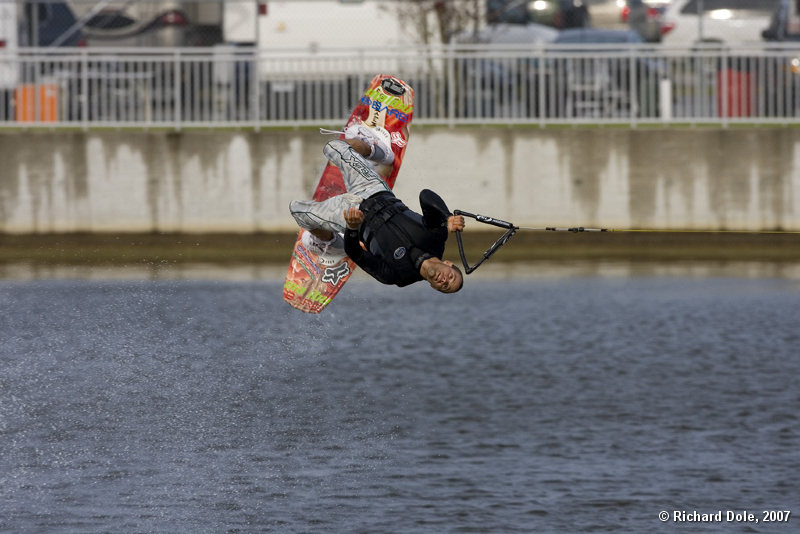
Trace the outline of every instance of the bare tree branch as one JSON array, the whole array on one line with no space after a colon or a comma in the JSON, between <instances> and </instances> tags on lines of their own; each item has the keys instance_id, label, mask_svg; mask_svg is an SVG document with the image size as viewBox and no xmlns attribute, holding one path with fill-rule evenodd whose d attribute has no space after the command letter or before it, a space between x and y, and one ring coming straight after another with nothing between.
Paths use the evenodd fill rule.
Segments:
<instances>
[{"instance_id":1,"label":"bare tree branch","mask_svg":"<svg viewBox=\"0 0 800 534\"><path fill-rule=\"evenodd\" d=\"M402 23L413 31L422 43L429 44L437 40L443 43L448 43L452 36L467 29L478 30L483 12L484 0L393 0L394 4Z\"/></svg>"}]
</instances>

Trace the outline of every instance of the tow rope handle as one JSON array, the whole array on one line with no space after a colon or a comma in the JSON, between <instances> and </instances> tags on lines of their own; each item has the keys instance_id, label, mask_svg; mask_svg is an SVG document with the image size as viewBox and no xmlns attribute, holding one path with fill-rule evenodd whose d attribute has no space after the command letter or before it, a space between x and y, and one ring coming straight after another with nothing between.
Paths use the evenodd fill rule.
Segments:
<instances>
[{"instance_id":1,"label":"tow rope handle","mask_svg":"<svg viewBox=\"0 0 800 534\"><path fill-rule=\"evenodd\" d=\"M454 215L459 215L472 218L479 222L495 226L506 229L506 232L488 249L483 254L482 258L475 264L470 266L467 261L463 245L462 235L460 230L456 231L456 236L460 255L466 274L474 272L479 266L496 252L500 248L507 243L510 238L514 235L519 228L511 223L491 217L482 215L474 214L460 210L454 210Z\"/></svg>"}]
</instances>

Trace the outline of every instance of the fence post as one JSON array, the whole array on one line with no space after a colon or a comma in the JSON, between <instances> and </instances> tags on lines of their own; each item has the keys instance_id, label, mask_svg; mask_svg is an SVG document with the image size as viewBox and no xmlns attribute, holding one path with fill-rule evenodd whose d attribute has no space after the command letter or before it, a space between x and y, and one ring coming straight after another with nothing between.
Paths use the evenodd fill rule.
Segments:
<instances>
[{"instance_id":1,"label":"fence post","mask_svg":"<svg viewBox=\"0 0 800 534\"><path fill-rule=\"evenodd\" d=\"M546 100L546 91L545 82L547 74L547 70L549 65L549 60L546 55L544 45L539 45L537 48L538 59L537 60L537 93L536 98L538 103L537 110L539 117L539 127L543 128L545 125L546 114L545 113L547 103Z\"/></svg>"},{"instance_id":2,"label":"fence post","mask_svg":"<svg viewBox=\"0 0 800 534\"><path fill-rule=\"evenodd\" d=\"M260 107L260 95L259 54L259 49L256 43L251 52L251 59L252 63L251 74L251 97L252 119L254 124L254 128L256 132L260 131Z\"/></svg>"},{"instance_id":3,"label":"fence post","mask_svg":"<svg viewBox=\"0 0 800 534\"><path fill-rule=\"evenodd\" d=\"M447 110L448 126L452 128L455 124L455 108L456 110L455 100L457 97L455 92L461 88L457 88L455 72L455 53L453 40L451 38L446 47L447 81L447 85L448 91L446 92L447 98Z\"/></svg>"},{"instance_id":4,"label":"fence post","mask_svg":"<svg viewBox=\"0 0 800 534\"><path fill-rule=\"evenodd\" d=\"M88 131L89 121L88 107L90 102L89 93L89 79L88 72L89 68L88 53L89 53L87 48L81 48L81 79L82 91L80 96L81 112L81 120L83 132Z\"/></svg>"},{"instance_id":5,"label":"fence post","mask_svg":"<svg viewBox=\"0 0 800 534\"><path fill-rule=\"evenodd\" d=\"M638 68L638 60L633 48L629 48L628 52L629 60L629 104L630 124L633 129L636 125L640 107L639 102L638 82L639 77ZM638 57L641 57L642 51L640 48ZM645 71L642 75L646 75Z\"/></svg>"},{"instance_id":6,"label":"fence post","mask_svg":"<svg viewBox=\"0 0 800 534\"><path fill-rule=\"evenodd\" d=\"M727 127L729 122L731 101L730 102L731 95L729 94L730 84L733 77L731 69L731 61L729 55L729 50L726 46L722 51L720 59L721 63L717 80L717 92L721 91L719 85L722 85L721 99L717 98L718 106L718 114L722 119L722 123L723 127Z\"/></svg>"},{"instance_id":7,"label":"fence post","mask_svg":"<svg viewBox=\"0 0 800 534\"><path fill-rule=\"evenodd\" d=\"M663 78L659 80L659 109L662 122L666 123L672 121L672 86L670 78Z\"/></svg>"},{"instance_id":8,"label":"fence post","mask_svg":"<svg viewBox=\"0 0 800 534\"><path fill-rule=\"evenodd\" d=\"M174 122L175 120L174 128L180 131L182 118L181 107L182 109L181 92L182 85L181 81L182 77L181 74L180 49L176 49L174 52L174 71L173 78L174 82L173 95L174 107L175 105L174 114Z\"/></svg>"}]
</instances>

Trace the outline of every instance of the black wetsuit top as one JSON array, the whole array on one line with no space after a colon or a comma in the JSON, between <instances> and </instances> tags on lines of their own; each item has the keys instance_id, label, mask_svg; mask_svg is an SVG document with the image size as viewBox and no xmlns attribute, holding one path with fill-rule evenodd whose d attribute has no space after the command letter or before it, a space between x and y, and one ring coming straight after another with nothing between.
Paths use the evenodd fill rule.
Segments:
<instances>
[{"instance_id":1,"label":"black wetsuit top","mask_svg":"<svg viewBox=\"0 0 800 534\"><path fill-rule=\"evenodd\" d=\"M448 236L447 221L451 214L443 200L435 192L425 189L419 195L422 216L411 210L390 192L381 192L363 201L359 207L365 215L365 220L357 230L347 229L345 233L345 252L361 268L380 282L401 287L423 280L420 274L420 266L427 259L433 257L441 258L445 248L445 243ZM361 247L360 242L365 243L366 251Z\"/></svg>"}]
</instances>

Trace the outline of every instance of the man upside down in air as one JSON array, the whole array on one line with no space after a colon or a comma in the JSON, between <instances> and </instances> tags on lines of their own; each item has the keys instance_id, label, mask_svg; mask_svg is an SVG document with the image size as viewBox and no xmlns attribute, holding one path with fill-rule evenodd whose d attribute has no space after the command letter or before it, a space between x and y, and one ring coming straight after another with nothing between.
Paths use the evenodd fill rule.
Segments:
<instances>
[{"instance_id":1,"label":"man upside down in air","mask_svg":"<svg viewBox=\"0 0 800 534\"><path fill-rule=\"evenodd\" d=\"M290 211L299 225L308 231L303 235L303 245L312 252L318 254L323 262L336 263L345 253L363 270L382 283L403 287L424 279L435 289L444 293L454 293L463 287L463 273L449 260L441 260L449 232L464 230L464 218L451 213L442 199L435 192L425 189L419 194L422 215L412 211L399 200L376 171L373 165L390 165L394 157L387 139L366 126L358 125L345 130L346 139L330 141L323 150L326 157L341 170L347 192L320 202L297 200L290 203Z\"/></svg>"}]
</instances>

